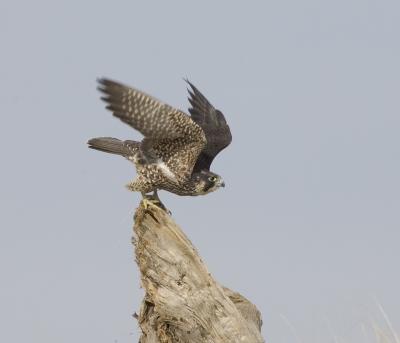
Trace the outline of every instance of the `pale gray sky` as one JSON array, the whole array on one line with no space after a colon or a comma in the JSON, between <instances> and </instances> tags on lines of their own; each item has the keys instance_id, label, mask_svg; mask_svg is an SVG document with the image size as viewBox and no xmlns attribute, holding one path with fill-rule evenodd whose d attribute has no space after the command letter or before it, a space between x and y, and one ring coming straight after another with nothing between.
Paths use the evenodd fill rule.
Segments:
<instances>
[{"instance_id":1,"label":"pale gray sky","mask_svg":"<svg viewBox=\"0 0 400 343\"><path fill-rule=\"evenodd\" d=\"M187 109L185 77L189 78L226 116L233 133L233 144L213 163L213 170L223 176L228 187L205 197L183 198L161 192L161 197L200 252L216 279L247 296L261 309L264 320L263 335L272 343L296 342L295 334L305 342L333 342L334 334L353 342L368 342L362 338L361 324L369 325L371 318L381 318L373 299L378 297L396 328L400 331L400 194L400 37L400 3L393 0L358 0L191 1L1 1L0 6L0 109L3 120L0 129L1 168L0 267L0 341L10 343L137 342L138 326L131 316L143 298L130 241L133 209L138 205L139 195L126 191L124 186L135 174L128 161L86 149L87 138L105 135L134 140L140 136L106 112L95 88L96 77L105 76L136 86L181 109Z\"/></svg>"}]
</instances>

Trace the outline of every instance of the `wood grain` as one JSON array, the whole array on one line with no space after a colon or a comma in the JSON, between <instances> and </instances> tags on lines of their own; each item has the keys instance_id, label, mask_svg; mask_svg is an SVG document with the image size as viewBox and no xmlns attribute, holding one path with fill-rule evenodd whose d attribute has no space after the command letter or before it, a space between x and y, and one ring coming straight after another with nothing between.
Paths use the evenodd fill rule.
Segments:
<instances>
[{"instance_id":1,"label":"wood grain","mask_svg":"<svg viewBox=\"0 0 400 343\"><path fill-rule=\"evenodd\" d=\"M222 286L211 276L194 246L182 231L165 211L151 204L146 209L142 201L135 214L134 235L134 241L136 259L141 275L141 284L145 291L145 296L142 303L138 320L142 333L139 343L175 343L179 342L204 343L231 343L240 342L259 343L264 342L260 332L262 323L260 313L254 305L241 295Z\"/></svg>"}]
</instances>

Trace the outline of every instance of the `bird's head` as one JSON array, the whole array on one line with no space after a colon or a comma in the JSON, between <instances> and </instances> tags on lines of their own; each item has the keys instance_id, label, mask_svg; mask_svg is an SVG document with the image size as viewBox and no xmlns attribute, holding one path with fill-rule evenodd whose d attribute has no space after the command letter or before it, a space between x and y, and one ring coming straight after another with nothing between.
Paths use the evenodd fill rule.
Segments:
<instances>
[{"instance_id":1,"label":"bird's head","mask_svg":"<svg viewBox=\"0 0 400 343\"><path fill-rule=\"evenodd\" d=\"M221 187L225 187L225 184L221 176L209 171L203 170L203 171L196 173L195 172L192 176L192 181L194 181L195 189L197 195L202 195L207 194L216 190Z\"/></svg>"}]
</instances>

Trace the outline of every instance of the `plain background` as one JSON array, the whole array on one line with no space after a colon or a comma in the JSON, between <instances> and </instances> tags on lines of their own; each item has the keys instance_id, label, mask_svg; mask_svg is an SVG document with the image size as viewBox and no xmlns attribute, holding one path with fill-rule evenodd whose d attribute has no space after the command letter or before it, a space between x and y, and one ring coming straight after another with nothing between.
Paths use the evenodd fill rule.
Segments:
<instances>
[{"instance_id":1,"label":"plain background","mask_svg":"<svg viewBox=\"0 0 400 343\"><path fill-rule=\"evenodd\" d=\"M107 76L140 88L177 107L186 109L188 105L184 76L189 78L227 116L235 141L213 163L213 170L223 176L228 187L205 197L183 198L161 192L161 197L200 252L216 279L248 297L261 309L264 320L263 333L269 342L371 342L373 322L387 330L375 298L382 304L395 328L400 329L399 225L400 221L400 95L400 6L397 0L378 0L180 1L1 1L0 6L0 150L1 155L0 308L0 342L99 342L138 342L137 322L131 316L138 308L143 296L130 242L133 211L141 198L122 187L135 175L133 167L124 159L87 150L86 139L97 136L112 136L127 139L141 138L139 134L114 118L105 109L96 90L96 77Z\"/></svg>"}]
</instances>

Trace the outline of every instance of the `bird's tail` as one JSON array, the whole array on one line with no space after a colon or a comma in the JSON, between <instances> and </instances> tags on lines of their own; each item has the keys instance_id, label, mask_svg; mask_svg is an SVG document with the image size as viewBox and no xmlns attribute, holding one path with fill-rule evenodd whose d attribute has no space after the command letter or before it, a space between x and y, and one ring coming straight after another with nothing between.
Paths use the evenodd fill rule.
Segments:
<instances>
[{"instance_id":1,"label":"bird's tail","mask_svg":"<svg viewBox=\"0 0 400 343\"><path fill-rule=\"evenodd\" d=\"M100 137L94 138L88 141L89 148L105 152L124 156L125 157L134 156L139 150L140 142L132 141L128 140L126 141L122 141L118 139L109 137Z\"/></svg>"}]
</instances>

